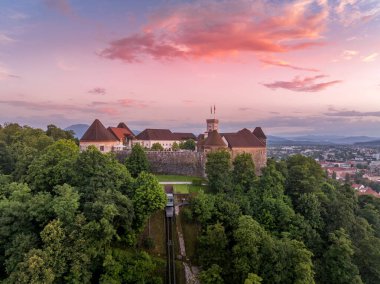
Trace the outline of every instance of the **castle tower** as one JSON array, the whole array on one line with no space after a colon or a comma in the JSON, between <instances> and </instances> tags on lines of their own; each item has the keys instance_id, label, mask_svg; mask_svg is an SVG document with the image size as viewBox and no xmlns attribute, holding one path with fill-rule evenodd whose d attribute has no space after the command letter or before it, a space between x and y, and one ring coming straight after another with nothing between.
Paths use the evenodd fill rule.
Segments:
<instances>
[{"instance_id":1,"label":"castle tower","mask_svg":"<svg viewBox=\"0 0 380 284\"><path fill-rule=\"evenodd\" d=\"M210 132L215 130L218 131L219 121L218 119L212 118L214 119L209 119L205 120L207 121L207 128L206 132Z\"/></svg>"}]
</instances>

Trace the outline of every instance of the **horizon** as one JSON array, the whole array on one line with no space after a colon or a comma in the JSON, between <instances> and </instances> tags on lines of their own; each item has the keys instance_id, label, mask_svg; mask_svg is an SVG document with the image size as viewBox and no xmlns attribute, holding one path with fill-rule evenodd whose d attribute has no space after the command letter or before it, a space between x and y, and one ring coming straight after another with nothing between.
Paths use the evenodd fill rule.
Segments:
<instances>
[{"instance_id":1,"label":"horizon","mask_svg":"<svg viewBox=\"0 0 380 284\"><path fill-rule=\"evenodd\" d=\"M91 124L96 117L108 126L124 120L131 129L162 128L185 132L202 133L205 128L205 121L210 115L210 106L216 105L216 115L224 132L259 126L269 135L284 137L310 135L365 136L380 137L380 110L378 105L380 90L380 2L371 0L334 1L320 0L285 1L271 0L216 0L198 1L194 0L130 1L85 1L66 0L16 1L6 0L1 3L0 23L0 121L17 123L45 129L51 123L63 128L76 124Z\"/></svg>"}]
</instances>

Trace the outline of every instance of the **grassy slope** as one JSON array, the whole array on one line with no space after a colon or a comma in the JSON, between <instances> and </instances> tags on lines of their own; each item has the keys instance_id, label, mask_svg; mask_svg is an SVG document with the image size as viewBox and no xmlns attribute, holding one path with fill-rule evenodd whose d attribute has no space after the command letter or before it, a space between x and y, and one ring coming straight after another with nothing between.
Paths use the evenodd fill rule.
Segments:
<instances>
[{"instance_id":1,"label":"grassy slope","mask_svg":"<svg viewBox=\"0 0 380 284\"><path fill-rule=\"evenodd\" d=\"M185 185L187 184L184 185L173 185L175 194L176 193L186 194L193 193L198 193L201 191L205 192L206 188L205 186Z\"/></svg>"},{"instance_id":2,"label":"grassy slope","mask_svg":"<svg viewBox=\"0 0 380 284\"><path fill-rule=\"evenodd\" d=\"M194 180L203 180L202 178L198 177L187 176L173 175L156 175L156 176L160 182L191 182Z\"/></svg>"},{"instance_id":3,"label":"grassy slope","mask_svg":"<svg viewBox=\"0 0 380 284\"><path fill-rule=\"evenodd\" d=\"M198 224L185 222L183 218L182 219L182 214L179 214L179 216L177 216L177 222L181 222L182 229L184 237L186 253L187 258L189 258L192 264L196 264L197 263L196 256L196 251L197 239L200 234L200 227Z\"/></svg>"},{"instance_id":4,"label":"grassy slope","mask_svg":"<svg viewBox=\"0 0 380 284\"><path fill-rule=\"evenodd\" d=\"M166 247L165 245L166 241L165 239L166 237L164 219L164 210L160 210L153 214L150 218L150 236L154 241L155 247L151 250L147 251L151 254L157 256L161 256L166 257ZM144 230L144 236L148 236L148 222L147 225L145 229Z\"/></svg>"}]
</instances>

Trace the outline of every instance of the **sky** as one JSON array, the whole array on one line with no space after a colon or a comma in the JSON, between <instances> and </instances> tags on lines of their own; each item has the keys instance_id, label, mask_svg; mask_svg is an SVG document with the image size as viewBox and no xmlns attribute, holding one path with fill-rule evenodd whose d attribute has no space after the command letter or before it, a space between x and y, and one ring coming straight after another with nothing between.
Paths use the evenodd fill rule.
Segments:
<instances>
[{"instance_id":1,"label":"sky","mask_svg":"<svg viewBox=\"0 0 380 284\"><path fill-rule=\"evenodd\" d=\"M380 137L380 0L187 0L19 0L0 0L0 124L12 122L43 128L52 123L62 128L79 123L91 124L97 117L106 126L116 126L121 120L133 129L161 128L198 133L204 132L206 127L205 119L212 117L209 107L215 105L222 132L261 126L268 135L288 136L309 134L320 135L324 134L349 136L360 135Z\"/></svg>"}]
</instances>

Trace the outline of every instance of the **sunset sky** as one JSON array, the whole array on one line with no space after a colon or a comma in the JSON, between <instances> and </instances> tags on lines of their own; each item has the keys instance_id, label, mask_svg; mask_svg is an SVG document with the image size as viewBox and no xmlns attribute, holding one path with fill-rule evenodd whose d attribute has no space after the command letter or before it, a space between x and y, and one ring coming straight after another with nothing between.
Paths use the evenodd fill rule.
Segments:
<instances>
[{"instance_id":1,"label":"sunset sky","mask_svg":"<svg viewBox=\"0 0 380 284\"><path fill-rule=\"evenodd\" d=\"M216 104L216 113L223 131L262 126L268 135L324 134L380 136L380 0L317 0L313 1L251 0L205 0L201 1L119 0L0 0L0 123L13 122L44 128L51 123L64 127L78 123L90 123L97 117L107 126L116 125L123 120L131 129L161 128L198 133L205 131L205 119L210 117L210 106Z\"/></svg>"}]
</instances>

